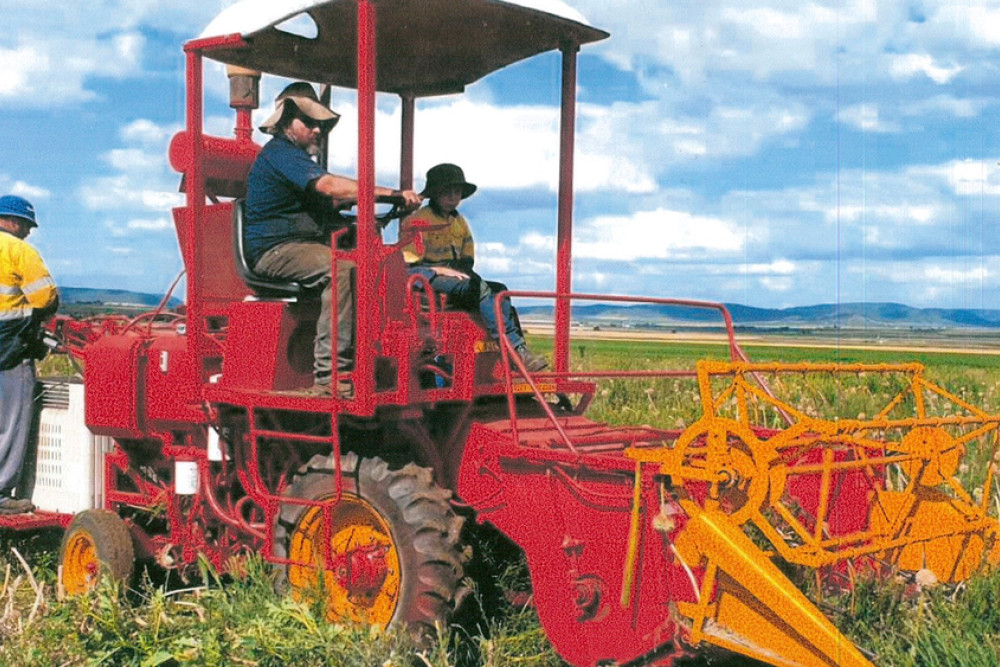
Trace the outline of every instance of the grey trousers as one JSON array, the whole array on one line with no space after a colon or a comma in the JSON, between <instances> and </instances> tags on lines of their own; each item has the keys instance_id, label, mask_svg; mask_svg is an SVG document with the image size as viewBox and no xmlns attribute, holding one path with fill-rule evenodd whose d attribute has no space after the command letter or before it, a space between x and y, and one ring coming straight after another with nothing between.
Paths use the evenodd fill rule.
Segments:
<instances>
[{"instance_id":1,"label":"grey trousers","mask_svg":"<svg viewBox=\"0 0 1000 667\"><path fill-rule=\"evenodd\" d=\"M28 440L32 417L32 406L35 381L35 371L34 362L29 360L9 370L0 371L0 495L10 496L13 489L18 484L28 445Z\"/></svg>"},{"instance_id":2,"label":"grey trousers","mask_svg":"<svg viewBox=\"0 0 1000 667\"><path fill-rule=\"evenodd\" d=\"M261 275L308 283L330 275L331 249L325 244L313 242L286 242L265 251L253 269ZM337 367L341 372L353 369L354 325L354 304L352 282L354 263L349 261L337 261L338 337L337 342ZM314 345L314 376L318 383L329 383L332 372L332 307L332 291L331 282L327 280L321 293L321 308L317 324Z\"/></svg>"}]
</instances>

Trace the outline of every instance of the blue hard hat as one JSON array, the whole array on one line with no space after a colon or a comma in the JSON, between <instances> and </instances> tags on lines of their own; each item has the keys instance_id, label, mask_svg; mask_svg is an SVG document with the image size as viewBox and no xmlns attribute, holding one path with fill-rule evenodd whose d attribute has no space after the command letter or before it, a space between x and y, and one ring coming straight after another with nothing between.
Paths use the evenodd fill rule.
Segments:
<instances>
[{"instance_id":1,"label":"blue hard hat","mask_svg":"<svg viewBox=\"0 0 1000 667\"><path fill-rule=\"evenodd\" d=\"M17 217L27 220L32 227L37 227L34 206L24 198L14 195L7 195L0 198L0 216Z\"/></svg>"}]
</instances>

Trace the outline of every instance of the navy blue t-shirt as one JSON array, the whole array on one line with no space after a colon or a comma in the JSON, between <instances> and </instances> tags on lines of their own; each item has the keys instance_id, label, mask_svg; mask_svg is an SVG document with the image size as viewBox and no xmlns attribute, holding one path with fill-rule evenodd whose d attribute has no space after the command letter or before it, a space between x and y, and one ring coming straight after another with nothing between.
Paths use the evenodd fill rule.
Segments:
<instances>
[{"instance_id":1,"label":"navy blue t-shirt","mask_svg":"<svg viewBox=\"0 0 1000 667\"><path fill-rule=\"evenodd\" d=\"M244 214L244 244L248 262L253 266L268 249L288 240L322 240L321 232L324 210L329 211L329 200L306 189L308 184L326 173L307 153L283 136L279 135L274 137L262 148L250 170Z\"/></svg>"}]
</instances>

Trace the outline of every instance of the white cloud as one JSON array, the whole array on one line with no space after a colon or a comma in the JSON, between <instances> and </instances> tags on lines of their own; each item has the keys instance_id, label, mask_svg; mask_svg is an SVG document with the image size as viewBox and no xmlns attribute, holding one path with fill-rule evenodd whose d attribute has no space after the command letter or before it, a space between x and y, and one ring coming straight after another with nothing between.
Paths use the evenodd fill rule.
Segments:
<instances>
[{"instance_id":1,"label":"white cloud","mask_svg":"<svg viewBox=\"0 0 1000 667\"><path fill-rule=\"evenodd\" d=\"M441 161L460 164L469 177L485 190L500 190L542 188L556 192L558 181L558 108L545 106L500 106L467 98L419 104L416 115L415 175L419 183L427 169ZM612 190L631 192L651 192L657 187L651 167L642 154L632 157L626 152L610 150L613 145L622 141L622 134L611 135L600 117L606 111L593 107L582 110L575 163L575 183L577 191ZM376 163L381 181L387 182L396 174L400 148L400 111L396 103L379 106L376 119ZM357 167L357 114L355 104L333 104L343 116L331 136L330 171L354 175ZM269 105L258 112L254 123L258 124L272 111Z\"/></svg>"},{"instance_id":2,"label":"white cloud","mask_svg":"<svg viewBox=\"0 0 1000 667\"><path fill-rule=\"evenodd\" d=\"M773 277L767 276L759 279L759 283L767 290L773 292L788 292L795 288L797 283L795 278L787 276Z\"/></svg>"},{"instance_id":3,"label":"white cloud","mask_svg":"<svg viewBox=\"0 0 1000 667\"><path fill-rule=\"evenodd\" d=\"M630 216L604 216L591 219L576 227L578 240L574 242L575 257L619 261L638 261L652 259L671 259L699 257L714 253L733 254L742 250L745 233L734 224L725 220L693 215L688 212L659 209L636 213Z\"/></svg>"},{"instance_id":4,"label":"white cloud","mask_svg":"<svg viewBox=\"0 0 1000 667\"><path fill-rule=\"evenodd\" d=\"M525 235L520 239L520 243L527 248L537 251L551 253L555 251L556 247L556 241L554 236L548 235L543 235L536 232L532 232Z\"/></svg>"},{"instance_id":5,"label":"white cloud","mask_svg":"<svg viewBox=\"0 0 1000 667\"><path fill-rule=\"evenodd\" d=\"M864 278L870 301L881 300L893 300L892 296L905 292L907 304L922 307L937 307L968 308L996 308L1000 305L995 295L1000 288L1000 274L994 268L1000 261L1000 257L991 254L944 258L900 259L868 264L858 276Z\"/></svg>"},{"instance_id":6,"label":"white cloud","mask_svg":"<svg viewBox=\"0 0 1000 667\"><path fill-rule=\"evenodd\" d=\"M753 263L748 263L743 266L743 272L750 275L789 276L797 272L800 269L796 263L785 259L779 259L765 264Z\"/></svg>"},{"instance_id":7,"label":"white cloud","mask_svg":"<svg viewBox=\"0 0 1000 667\"><path fill-rule=\"evenodd\" d=\"M0 48L0 101L4 98L13 98L30 92L29 81L49 70L49 60L47 55L31 47L21 47L16 49L6 49Z\"/></svg>"},{"instance_id":8,"label":"white cloud","mask_svg":"<svg viewBox=\"0 0 1000 667\"><path fill-rule=\"evenodd\" d=\"M834 223L859 222L867 220L901 222L912 223L920 225L939 223L943 212L942 208L934 204L915 205L906 203L900 204L861 204L841 203L835 207L826 209L824 213L824 221L830 224Z\"/></svg>"},{"instance_id":9,"label":"white cloud","mask_svg":"<svg viewBox=\"0 0 1000 667\"><path fill-rule=\"evenodd\" d=\"M106 162L116 169L123 171L148 171L161 169L164 161L164 156L151 153L138 148L129 148L127 149L113 149L107 152L103 157Z\"/></svg>"},{"instance_id":10,"label":"white cloud","mask_svg":"<svg viewBox=\"0 0 1000 667\"><path fill-rule=\"evenodd\" d=\"M650 62L666 66L687 85L709 87L713 72L748 72L757 80L767 80L780 73L805 73L820 80L837 80L836 55L840 52L845 60L877 52L885 40L883 25L892 25L906 15L905 8L869 0L854 0L849 2L762 0L751 5L737 1L693 3L608 2L604 0L580 0L575 4L595 24L611 31L613 39L599 47L613 62L626 69L641 69Z\"/></svg>"},{"instance_id":11,"label":"white cloud","mask_svg":"<svg viewBox=\"0 0 1000 667\"><path fill-rule=\"evenodd\" d=\"M128 143L144 146L151 146L158 150L162 148L172 137L176 132L182 129L181 124L159 125L147 119L137 119L125 125L119 132L120 137ZM231 126L233 120L227 119Z\"/></svg>"},{"instance_id":12,"label":"white cloud","mask_svg":"<svg viewBox=\"0 0 1000 667\"><path fill-rule=\"evenodd\" d=\"M127 210L162 211L181 204L183 200L182 196L173 191L152 189L143 186L138 179L134 181L124 174L119 176L101 177L87 181L81 187L79 193L82 204L88 209L98 211Z\"/></svg>"},{"instance_id":13,"label":"white cloud","mask_svg":"<svg viewBox=\"0 0 1000 667\"><path fill-rule=\"evenodd\" d=\"M939 95L916 103L901 110L902 113L913 116L921 116L936 113L945 113L958 118L973 118L979 115L991 103L985 98L960 99L947 95Z\"/></svg>"},{"instance_id":14,"label":"white cloud","mask_svg":"<svg viewBox=\"0 0 1000 667\"><path fill-rule=\"evenodd\" d=\"M118 132L127 145L110 149L100 159L114 171L111 175L93 176L83 179L78 189L79 200L84 208L93 211L114 212L119 215L107 224L116 234L124 234L130 231L158 231L173 228L173 223L158 216L183 203L183 195L177 192L178 175L171 168L166 157L169 138L175 126L157 124L145 119L132 120Z\"/></svg>"},{"instance_id":15,"label":"white cloud","mask_svg":"<svg viewBox=\"0 0 1000 667\"><path fill-rule=\"evenodd\" d=\"M22 180L16 180L0 173L0 196L7 194L17 195L33 201L46 199L51 196L51 192L46 188L30 184Z\"/></svg>"},{"instance_id":16,"label":"white cloud","mask_svg":"<svg viewBox=\"0 0 1000 667\"><path fill-rule=\"evenodd\" d=\"M141 75L147 43L143 30L151 29L161 34L176 34L183 40L197 35L223 5L233 4L236 0L218 0L206 3L195 0L90 0L86 2L71 0L48 0L43 3L19 0L3 0L0 5L5 26L17 26L0 35L0 107L14 105L18 108L50 108L61 105L72 105L94 99L96 94L91 86L93 77L119 79Z\"/></svg>"},{"instance_id":17,"label":"white cloud","mask_svg":"<svg viewBox=\"0 0 1000 667\"><path fill-rule=\"evenodd\" d=\"M898 79L904 79L922 74L938 84L946 84L964 69L959 66L946 67L937 64L932 56L928 54L906 54L893 57L888 71L892 77Z\"/></svg>"},{"instance_id":18,"label":"white cloud","mask_svg":"<svg viewBox=\"0 0 1000 667\"><path fill-rule=\"evenodd\" d=\"M714 159L750 155L765 144L803 129L810 115L800 103L783 106L769 102L749 108L715 107L706 115L672 118L668 110L653 102L601 105L579 104L574 176L575 190L580 193L603 191L638 194L656 192L661 175L696 156ZM441 162L460 163L469 177L485 190L542 188L555 193L558 185L558 109L550 106L503 106L467 97L419 103L416 115L415 173L419 184L428 167ZM376 162L380 182L393 182L399 159L399 105L385 102L376 111ZM354 103L338 104L333 105L343 116L331 137L330 170L351 175L356 173L357 112ZM269 104L255 114L256 126L272 111Z\"/></svg>"},{"instance_id":19,"label":"white cloud","mask_svg":"<svg viewBox=\"0 0 1000 667\"><path fill-rule=\"evenodd\" d=\"M172 221L166 218L159 218L155 219L130 219L126 225L128 229L146 231L155 231L172 230L174 227Z\"/></svg>"},{"instance_id":20,"label":"white cloud","mask_svg":"<svg viewBox=\"0 0 1000 667\"><path fill-rule=\"evenodd\" d=\"M860 104L843 108L837 115L839 121L857 129L868 132L885 133L893 133L901 131L899 125L880 119L878 107L872 104Z\"/></svg>"},{"instance_id":21,"label":"white cloud","mask_svg":"<svg viewBox=\"0 0 1000 667\"><path fill-rule=\"evenodd\" d=\"M139 74L142 51L145 39L141 33L132 32L103 37L74 36L72 32L63 30L47 34L19 33L21 43L12 49L0 48L0 105L13 105L20 109L47 108L90 100L96 94L86 86L90 77L106 77L119 78Z\"/></svg>"},{"instance_id":22,"label":"white cloud","mask_svg":"<svg viewBox=\"0 0 1000 667\"><path fill-rule=\"evenodd\" d=\"M983 266L970 268L948 269L935 266L924 267L921 273L924 278L934 284L941 285L961 285L983 281L994 273Z\"/></svg>"},{"instance_id":23,"label":"white cloud","mask_svg":"<svg viewBox=\"0 0 1000 667\"><path fill-rule=\"evenodd\" d=\"M931 178L947 184L955 195L964 196L972 196L983 195L993 196L1000 195L1000 171L997 167L995 160L985 161L969 159L951 161L941 165L912 167L907 171L915 178Z\"/></svg>"},{"instance_id":24,"label":"white cloud","mask_svg":"<svg viewBox=\"0 0 1000 667\"><path fill-rule=\"evenodd\" d=\"M488 279L492 276L509 274L516 268L514 260L508 257L501 257L477 252L476 271Z\"/></svg>"},{"instance_id":25,"label":"white cloud","mask_svg":"<svg viewBox=\"0 0 1000 667\"><path fill-rule=\"evenodd\" d=\"M962 26L972 44L981 46L994 47L1000 46L1000 9L993 0L968 0L958 3L954 3L947 0L934 0L931 4L937 7L935 11L942 23L955 22L951 24Z\"/></svg>"}]
</instances>

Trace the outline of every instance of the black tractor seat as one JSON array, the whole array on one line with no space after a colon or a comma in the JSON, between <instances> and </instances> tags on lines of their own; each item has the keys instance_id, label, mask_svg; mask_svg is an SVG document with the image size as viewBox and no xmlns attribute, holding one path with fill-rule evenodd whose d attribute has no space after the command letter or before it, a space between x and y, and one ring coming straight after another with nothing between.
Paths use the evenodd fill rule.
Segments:
<instances>
[{"instance_id":1,"label":"black tractor seat","mask_svg":"<svg viewBox=\"0 0 1000 667\"><path fill-rule=\"evenodd\" d=\"M237 272L241 278L257 295L262 297L299 298L315 292L327 280L324 276L309 283L283 280L262 275L254 271L247 261L244 245L244 200L238 199L233 201L233 228L234 256Z\"/></svg>"}]
</instances>

